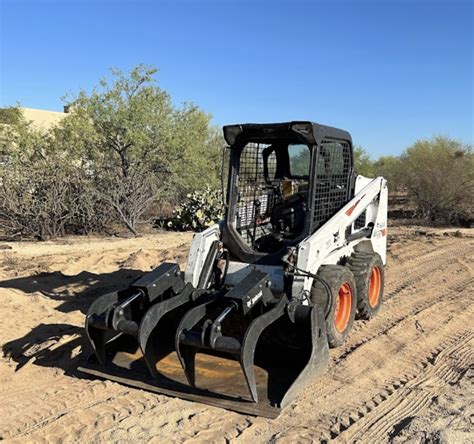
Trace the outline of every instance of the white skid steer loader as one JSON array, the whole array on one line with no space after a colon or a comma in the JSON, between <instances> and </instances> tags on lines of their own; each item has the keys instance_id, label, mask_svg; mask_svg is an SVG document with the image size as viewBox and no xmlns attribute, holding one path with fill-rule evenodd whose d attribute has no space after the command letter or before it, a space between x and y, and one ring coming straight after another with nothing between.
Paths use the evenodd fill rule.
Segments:
<instances>
[{"instance_id":1,"label":"white skid steer loader","mask_svg":"<svg viewBox=\"0 0 474 444\"><path fill-rule=\"evenodd\" d=\"M340 346L348 336L355 318L369 319L379 312L382 300L387 232L387 185L383 178L370 179L355 175L352 141L349 132L310 122L291 122L272 124L248 124L224 126L224 134L230 153L225 220L194 236L184 274L177 264L165 263L137 280L129 288L99 297L90 307L86 320L86 330L93 352L80 370L128 385L255 415L274 417L326 368L329 347Z\"/></svg>"}]
</instances>

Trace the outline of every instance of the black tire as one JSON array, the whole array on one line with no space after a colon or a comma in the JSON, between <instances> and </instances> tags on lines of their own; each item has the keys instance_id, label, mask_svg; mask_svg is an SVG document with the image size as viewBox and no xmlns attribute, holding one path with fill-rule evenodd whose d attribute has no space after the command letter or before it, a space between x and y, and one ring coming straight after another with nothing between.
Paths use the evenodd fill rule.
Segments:
<instances>
[{"instance_id":1,"label":"black tire","mask_svg":"<svg viewBox=\"0 0 474 444\"><path fill-rule=\"evenodd\" d=\"M381 257L376 253L372 253L354 252L348 260L347 266L350 268L355 278L358 298L357 303L357 317L360 319L370 320L379 313L382 304L384 283L384 266Z\"/></svg>"},{"instance_id":2,"label":"black tire","mask_svg":"<svg viewBox=\"0 0 474 444\"><path fill-rule=\"evenodd\" d=\"M327 284L330 290L330 298L324 285L315 279L313 283L313 287L311 291L311 300L314 305L318 305L324 309L325 313L328 344L332 348L342 345L347 338L352 327L355 317L357 301L357 286L353 275L351 271L348 267L339 265L326 265L320 267L318 274Z\"/></svg>"}]
</instances>

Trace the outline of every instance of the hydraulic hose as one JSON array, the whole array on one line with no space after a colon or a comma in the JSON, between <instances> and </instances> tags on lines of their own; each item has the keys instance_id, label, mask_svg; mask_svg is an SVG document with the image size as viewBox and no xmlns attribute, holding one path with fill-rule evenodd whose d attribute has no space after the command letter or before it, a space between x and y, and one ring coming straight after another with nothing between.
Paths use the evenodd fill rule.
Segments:
<instances>
[{"instance_id":1,"label":"hydraulic hose","mask_svg":"<svg viewBox=\"0 0 474 444\"><path fill-rule=\"evenodd\" d=\"M293 264L287 259L287 255L286 255L282 258L282 262L284 263L294 270L299 272L298 276L307 276L312 278L316 280L322 284L326 291L329 302L333 301L332 300L332 292L330 287L326 281L320 276L318 275L302 269Z\"/></svg>"}]
</instances>

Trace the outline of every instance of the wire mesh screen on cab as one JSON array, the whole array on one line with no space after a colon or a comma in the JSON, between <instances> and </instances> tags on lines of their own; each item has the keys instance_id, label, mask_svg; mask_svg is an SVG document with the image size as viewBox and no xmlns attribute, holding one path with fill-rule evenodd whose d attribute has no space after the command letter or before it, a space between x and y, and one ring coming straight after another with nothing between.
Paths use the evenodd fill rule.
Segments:
<instances>
[{"instance_id":1,"label":"wire mesh screen on cab","mask_svg":"<svg viewBox=\"0 0 474 444\"><path fill-rule=\"evenodd\" d=\"M235 227L246 245L254 249L261 239L272 234L272 226L270 220L273 211L282 200L281 193L278 193L278 184L282 182L282 178L275 178L275 173L277 169L277 157L269 144L255 143L248 143L241 152L237 186L238 194L234 216ZM352 167L351 147L349 143L342 141L324 140L319 147L314 185L315 201L311 227L313 233L346 204L350 197L350 182ZM265 157L269 175L265 178L264 165Z\"/></svg>"},{"instance_id":2,"label":"wire mesh screen on cab","mask_svg":"<svg viewBox=\"0 0 474 444\"><path fill-rule=\"evenodd\" d=\"M240 163L238 179L238 199L235 214L235 218L236 228L246 244L251 247L254 247L255 240L267 234L265 226L260 222L269 217L274 206L276 197L274 191L265 180L264 171L264 162L263 153L268 144L254 143L249 143L244 147L240 157ZM268 177L272 179L275 175L276 165L276 157L273 151L267 159L268 171Z\"/></svg>"},{"instance_id":3,"label":"wire mesh screen on cab","mask_svg":"<svg viewBox=\"0 0 474 444\"><path fill-rule=\"evenodd\" d=\"M354 230L356 230L364 228L366 225L366 211L364 211L354 222Z\"/></svg>"},{"instance_id":4,"label":"wire mesh screen on cab","mask_svg":"<svg viewBox=\"0 0 474 444\"><path fill-rule=\"evenodd\" d=\"M351 164L351 151L349 143L344 141L324 140L319 147L319 154L317 158L315 189L315 203L312 221L312 233L320 227L326 222L346 204L350 198L350 181L352 165Z\"/></svg>"}]
</instances>

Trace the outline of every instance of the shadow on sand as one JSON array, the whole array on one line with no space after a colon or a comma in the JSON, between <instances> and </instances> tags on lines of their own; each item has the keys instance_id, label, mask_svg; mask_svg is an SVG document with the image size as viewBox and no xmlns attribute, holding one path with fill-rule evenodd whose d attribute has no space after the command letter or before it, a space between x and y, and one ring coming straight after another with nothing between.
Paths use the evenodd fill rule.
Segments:
<instances>
[{"instance_id":1,"label":"shadow on sand","mask_svg":"<svg viewBox=\"0 0 474 444\"><path fill-rule=\"evenodd\" d=\"M66 313L78 310L85 314L93 301L98 297L107 293L125 288L145 273L139 270L125 269L121 269L110 273L98 274L83 271L79 274L72 276L65 275L61 272L43 273L31 276L23 277L0 281L0 288L5 288L18 289L25 293L30 294L38 292L44 296L53 300L62 302L56 309L61 312Z\"/></svg>"},{"instance_id":2,"label":"shadow on sand","mask_svg":"<svg viewBox=\"0 0 474 444\"><path fill-rule=\"evenodd\" d=\"M0 282L0 288L7 288L16 289L28 294L32 294L38 292L49 299L62 302L56 309L61 312L66 313L78 311L85 315L89 307L96 298L107 293L128 287L135 280L144 274L141 270L121 269L110 273L98 274L86 272L73 276L67 276L60 272L42 273L37 275L6 280ZM76 369L80 361L91 352L83 327L62 323L40 323L24 336L7 342L2 346L3 356L12 359L17 363L16 372L29 364L62 369L68 374L74 376L80 376ZM79 348L86 353L78 354ZM80 377L85 377L81 372Z\"/></svg>"},{"instance_id":3,"label":"shadow on sand","mask_svg":"<svg viewBox=\"0 0 474 444\"><path fill-rule=\"evenodd\" d=\"M17 363L15 371L18 371L27 365L33 364L46 367L59 368L64 370L66 374L77 376L80 374L76 371L79 361L84 357L77 352L80 345L81 350L90 350L82 328L67 324L39 324L28 333L22 337L8 342L2 346L3 356L11 359Z\"/></svg>"}]
</instances>

